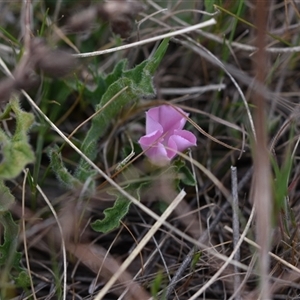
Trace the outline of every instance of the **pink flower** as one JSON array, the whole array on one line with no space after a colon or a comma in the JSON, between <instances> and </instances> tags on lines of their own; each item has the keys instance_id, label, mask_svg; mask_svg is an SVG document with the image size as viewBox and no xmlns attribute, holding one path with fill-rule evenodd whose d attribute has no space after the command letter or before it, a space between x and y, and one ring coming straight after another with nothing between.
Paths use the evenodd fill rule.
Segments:
<instances>
[{"instance_id":1,"label":"pink flower","mask_svg":"<svg viewBox=\"0 0 300 300\"><path fill-rule=\"evenodd\" d=\"M153 163L157 165L165 165L171 161L176 156L178 152L181 152L192 146L196 146L196 138L194 134L189 131L183 129L187 119L184 117L189 115L179 108L176 109L168 105L162 105L150 109L146 114L146 135L139 139L139 143L151 161Z\"/></svg>"}]
</instances>

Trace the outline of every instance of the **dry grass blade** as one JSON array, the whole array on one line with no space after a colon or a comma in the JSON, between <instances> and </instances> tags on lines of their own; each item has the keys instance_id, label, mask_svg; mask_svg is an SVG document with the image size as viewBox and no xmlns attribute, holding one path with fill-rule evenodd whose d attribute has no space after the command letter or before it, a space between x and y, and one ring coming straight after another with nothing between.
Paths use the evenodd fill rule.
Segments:
<instances>
[{"instance_id":1,"label":"dry grass blade","mask_svg":"<svg viewBox=\"0 0 300 300\"><path fill-rule=\"evenodd\" d=\"M106 294L119 277L124 272L134 259L145 246L149 241L158 229L163 225L165 221L168 217L173 211L176 207L184 198L186 194L184 191L181 191L171 204L168 207L165 211L157 221L151 228L149 231L139 243L132 253L131 253L118 270L106 284L103 288L95 298L95 300L101 300Z\"/></svg>"},{"instance_id":2,"label":"dry grass blade","mask_svg":"<svg viewBox=\"0 0 300 300\"><path fill-rule=\"evenodd\" d=\"M190 265L195 253L198 249L195 245L188 253L178 269L177 269L176 273L172 278L172 279L168 285L165 293L166 299L170 299L171 294L173 291L177 283L181 280L182 276L182 275L189 266ZM214 230L220 221L224 212L229 206L229 202L226 202L222 208L220 210L209 227L203 233L199 238L198 241L201 243L206 243L209 236L209 232Z\"/></svg>"},{"instance_id":3,"label":"dry grass blade","mask_svg":"<svg viewBox=\"0 0 300 300\"><path fill-rule=\"evenodd\" d=\"M63 230L56 212L53 206L48 198L38 184L37 186L36 184L36 188L44 200L51 211L54 217L59 230L60 235L61 239L61 247L63 263L63 293L62 298L63 300L67 299L67 263L66 246L65 244ZM30 179L33 181L33 178Z\"/></svg>"},{"instance_id":4,"label":"dry grass blade","mask_svg":"<svg viewBox=\"0 0 300 300\"><path fill-rule=\"evenodd\" d=\"M218 91L222 90L226 88L226 85L224 84L219 84L213 85L214 84L201 87L199 87L179 88L162 88L160 89L160 93L164 95L184 95L196 93L203 93L211 91Z\"/></svg>"},{"instance_id":5,"label":"dry grass blade","mask_svg":"<svg viewBox=\"0 0 300 300\"><path fill-rule=\"evenodd\" d=\"M183 41L173 38L173 40L183 45L192 50L196 53L203 57L210 62L220 67L228 76L236 88L240 95L242 99L245 106L245 107L249 121L251 132L255 139L256 135L253 119L250 111L248 103L240 86L233 76L231 74L227 68L212 52L205 48L201 45L190 38L187 37L188 42Z\"/></svg>"},{"instance_id":6,"label":"dry grass blade","mask_svg":"<svg viewBox=\"0 0 300 300\"><path fill-rule=\"evenodd\" d=\"M239 223L239 206L238 189L237 172L237 168L232 166L231 169L232 194L233 218L232 216L233 237L233 247L236 248L238 243L239 237L240 228ZM236 275L234 277L234 293L236 293L236 299L238 300L242 298L238 292L241 280L237 267L234 267ZM240 249L237 249L236 254L235 253L234 258L236 261L240 261Z\"/></svg>"},{"instance_id":7,"label":"dry grass blade","mask_svg":"<svg viewBox=\"0 0 300 300\"><path fill-rule=\"evenodd\" d=\"M201 294L205 292L205 291L211 284L215 282L215 281L225 269L234 257L236 253L239 249L243 241L243 240L248 232L250 225L251 225L254 214L255 209L253 207L250 215L246 225L236 246L231 254L222 266L210 279L203 287L190 298L188 299L191 300L196 300Z\"/></svg>"},{"instance_id":8,"label":"dry grass blade","mask_svg":"<svg viewBox=\"0 0 300 300\"><path fill-rule=\"evenodd\" d=\"M144 45L148 43L159 41L163 39L173 37L179 35L180 35L194 31L198 29L202 28L216 24L216 23L215 19L211 19L207 21L196 25L191 26L169 33L157 36L151 38L121 46L110 49L99 51L94 51L94 52L78 54L74 55L76 57L81 58L86 57L90 57L102 55L119 51L132 48L139 46Z\"/></svg>"},{"instance_id":9,"label":"dry grass blade","mask_svg":"<svg viewBox=\"0 0 300 300\"><path fill-rule=\"evenodd\" d=\"M26 237L25 232L26 232L25 217L25 200L26 182L28 174L28 170L26 169L24 172L25 174L23 182L22 191L22 224L24 235L24 239L23 243L24 247L24 251L26 260L26 265L28 270L30 282L31 289L32 291L32 295L34 300L37 300L35 290L31 273L30 262L28 254L28 250Z\"/></svg>"}]
</instances>

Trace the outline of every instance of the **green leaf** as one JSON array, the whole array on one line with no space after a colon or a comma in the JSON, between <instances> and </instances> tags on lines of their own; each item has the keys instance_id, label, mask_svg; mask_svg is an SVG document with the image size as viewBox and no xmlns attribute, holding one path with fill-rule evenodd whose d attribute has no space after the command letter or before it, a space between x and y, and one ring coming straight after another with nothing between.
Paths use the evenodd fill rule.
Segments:
<instances>
[{"instance_id":1,"label":"green leaf","mask_svg":"<svg viewBox=\"0 0 300 300\"><path fill-rule=\"evenodd\" d=\"M204 0L204 4L205 10L206 11L210 13L214 12L214 7L215 1L211 0Z\"/></svg>"},{"instance_id":2,"label":"green leaf","mask_svg":"<svg viewBox=\"0 0 300 300\"><path fill-rule=\"evenodd\" d=\"M11 193L8 187L6 185L5 187L4 181L0 179L0 213L7 211L10 207L12 203L13 204L15 200L14 196Z\"/></svg>"},{"instance_id":3,"label":"green leaf","mask_svg":"<svg viewBox=\"0 0 300 300\"><path fill-rule=\"evenodd\" d=\"M194 186L196 185L196 181L193 175L190 170L186 165L186 162L180 158L176 159L172 167L176 169L172 172L174 172L176 179L177 177L176 184L178 188L180 188L180 184L183 184L189 186Z\"/></svg>"},{"instance_id":4,"label":"green leaf","mask_svg":"<svg viewBox=\"0 0 300 300\"><path fill-rule=\"evenodd\" d=\"M70 188L75 188L81 186L81 182L69 173L69 172L64 165L59 147L56 144L53 148L49 149L48 153L50 160L50 165L53 171L56 175L60 182L61 182L66 186Z\"/></svg>"},{"instance_id":5,"label":"green leaf","mask_svg":"<svg viewBox=\"0 0 300 300\"><path fill-rule=\"evenodd\" d=\"M156 209L161 213L159 214L163 214L166 210L168 208L168 204L164 201L158 201L155 203L155 207L154 205L155 209Z\"/></svg>"},{"instance_id":6,"label":"green leaf","mask_svg":"<svg viewBox=\"0 0 300 300\"><path fill-rule=\"evenodd\" d=\"M9 118L10 118L10 113L12 109L11 104L10 102L9 102L4 109L4 110L0 115L0 121L5 120Z\"/></svg>"},{"instance_id":7,"label":"green leaf","mask_svg":"<svg viewBox=\"0 0 300 300\"><path fill-rule=\"evenodd\" d=\"M119 194L117 199L113 207L105 209L104 214L105 216L103 220L97 220L91 224L91 225L93 229L94 230L98 232L106 233L114 229L119 227L122 219L128 212L131 202L127 198L120 194Z\"/></svg>"},{"instance_id":8,"label":"green leaf","mask_svg":"<svg viewBox=\"0 0 300 300\"><path fill-rule=\"evenodd\" d=\"M127 198L117 191L113 190L109 194L116 196L116 199L113 207L104 210L104 218L101 220L97 220L91 224L92 228L96 231L105 233L115 229L119 227L121 223L121 221L127 214L131 204L131 201L127 199ZM142 189L149 186L149 181L145 180L141 180L140 176L140 172L134 167L125 170L122 174L130 183L125 189L126 191L134 197L139 200Z\"/></svg>"},{"instance_id":9,"label":"green leaf","mask_svg":"<svg viewBox=\"0 0 300 300\"><path fill-rule=\"evenodd\" d=\"M159 298L158 296L163 288L164 281L164 277L162 271L158 271L151 285L150 289L152 297L156 300L161 299L163 300L166 299L165 296L165 291Z\"/></svg>"},{"instance_id":10,"label":"green leaf","mask_svg":"<svg viewBox=\"0 0 300 300\"><path fill-rule=\"evenodd\" d=\"M95 79L96 83L96 89L92 91L88 89L87 89L85 84L81 84L84 88L84 90L83 94L85 99L89 102L95 107L97 106L110 85L117 81L117 80L123 76L123 72L125 68L127 63L126 59L119 61L115 67L112 73L111 73L104 78L101 76L97 75Z\"/></svg>"},{"instance_id":11,"label":"green leaf","mask_svg":"<svg viewBox=\"0 0 300 300\"><path fill-rule=\"evenodd\" d=\"M152 80L153 75L165 53L168 46L168 39L165 39L158 48L153 57L145 61L128 71L123 70L126 65L126 61L121 61L115 68L113 73L106 77L105 83L108 87L98 104L96 106L96 111L102 110L99 114L95 115L91 122L91 126L81 146L81 151L89 158L94 161L97 155L97 141L106 134L111 123L126 105L133 105L143 96L154 96L154 90ZM75 175L81 182L85 182L94 172L89 165L84 159L81 159L76 170ZM117 93L121 92L125 88L127 89L124 91L103 109L103 108Z\"/></svg>"},{"instance_id":12,"label":"green leaf","mask_svg":"<svg viewBox=\"0 0 300 300\"><path fill-rule=\"evenodd\" d=\"M193 256L192 262L191 263L191 267L194 272L196 267L196 266L202 256L202 252L200 250L199 252L195 252Z\"/></svg>"},{"instance_id":13,"label":"green leaf","mask_svg":"<svg viewBox=\"0 0 300 300\"><path fill-rule=\"evenodd\" d=\"M127 60L125 59L123 59L118 62L113 71L113 72L108 75L107 76L105 79L106 89L112 84L116 81L123 76L123 73L125 69L127 64ZM103 95L106 90L101 94Z\"/></svg>"},{"instance_id":14,"label":"green leaf","mask_svg":"<svg viewBox=\"0 0 300 300\"><path fill-rule=\"evenodd\" d=\"M0 131L0 145L2 148L2 154L3 158L0 164L0 179L12 179L18 176L23 169L28 163L32 163L34 160L34 154L29 143L27 133L34 122L34 118L33 114L25 112L20 108L19 103L17 99L13 99L8 105L10 106L16 117L16 126L14 135L11 137L6 134L1 128Z\"/></svg>"},{"instance_id":15,"label":"green leaf","mask_svg":"<svg viewBox=\"0 0 300 300\"><path fill-rule=\"evenodd\" d=\"M17 246L18 242L18 238L17 240L19 230L18 226L14 221L9 211L5 211L0 213L0 222L4 228L4 241L2 245L0 245L0 266L6 265L9 263L17 268L19 268L19 264L21 257L21 253L17 252L16 251Z\"/></svg>"},{"instance_id":16,"label":"green leaf","mask_svg":"<svg viewBox=\"0 0 300 300\"><path fill-rule=\"evenodd\" d=\"M182 183L188 186L195 186L196 184L195 178L194 177L192 173L189 168L185 165L181 167L179 171L180 173L180 179Z\"/></svg>"},{"instance_id":17,"label":"green leaf","mask_svg":"<svg viewBox=\"0 0 300 300\"><path fill-rule=\"evenodd\" d=\"M24 270L22 270L15 278L14 276L15 283L16 281L16 286L24 289L28 287L29 285L30 287L30 279L28 273Z\"/></svg>"},{"instance_id":18,"label":"green leaf","mask_svg":"<svg viewBox=\"0 0 300 300\"><path fill-rule=\"evenodd\" d=\"M275 177L273 181L274 206L273 209L274 215L277 216L280 211L284 209L286 214L288 213L286 203L286 198L288 194L288 186L291 174L293 161L294 158L292 154L292 148L291 143L289 143L286 150L283 160L280 167L276 160L271 156L271 163L274 171ZM294 128L292 125L289 137L289 141L293 141L294 137Z\"/></svg>"},{"instance_id":19,"label":"green leaf","mask_svg":"<svg viewBox=\"0 0 300 300\"><path fill-rule=\"evenodd\" d=\"M9 210L4 212L0 212L0 222L4 229L4 236L3 243L0 247L0 269L3 272L8 272L10 280L12 279L16 282L17 286L25 288L30 284L29 277L26 271L21 267L20 262L22 255L21 253L16 251L18 243L18 238L19 228L13 219ZM17 275L14 276L10 269L17 271Z\"/></svg>"},{"instance_id":20,"label":"green leaf","mask_svg":"<svg viewBox=\"0 0 300 300\"><path fill-rule=\"evenodd\" d=\"M113 207L108 208L104 210L104 217L102 220L98 220L94 221L91 225L94 230L98 232L106 233L119 227L122 219L126 216L130 207L131 203L125 196L116 191L113 191L109 194L117 196ZM127 186L125 190L130 194L134 196L136 199L140 199L140 190L145 186L147 186L148 182L141 182L137 183L133 183ZM137 170L132 169L132 170L128 172L130 177L133 175L133 178L139 178L132 174Z\"/></svg>"},{"instance_id":21,"label":"green leaf","mask_svg":"<svg viewBox=\"0 0 300 300\"><path fill-rule=\"evenodd\" d=\"M4 36L5 36L15 44L19 47L21 47L21 45L19 41L6 30L1 26L0 27L0 32L2 32Z\"/></svg>"}]
</instances>

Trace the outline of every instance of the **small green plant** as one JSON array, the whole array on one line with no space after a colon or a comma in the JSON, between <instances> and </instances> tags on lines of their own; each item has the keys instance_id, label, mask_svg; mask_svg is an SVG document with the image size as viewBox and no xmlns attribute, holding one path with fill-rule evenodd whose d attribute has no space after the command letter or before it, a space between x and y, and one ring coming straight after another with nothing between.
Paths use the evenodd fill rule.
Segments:
<instances>
[{"instance_id":1,"label":"small green plant","mask_svg":"<svg viewBox=\"0 0 300 300\"><path fill-rule=\"evenodd\" d=\"M162 295L159 295L160 291L164 290L163 289L163 284L164 286L163 279L164 281L164 276L162 272L158 272L156 276L151 284L151 294L153 298L153 299L158 300L165 300L166 298L164 291Z\"/></svg>"},{"instance_id":2,"label":"small green plant","mask_svg":"<svg viewBox=\"0 0 300 300\"><path fill-rule=\"evenodd\" d=\"M13 280L17 286L25 288L29 285L29 278L26 272L20 265L21 253L17 252L19 226L15 223L9 210L15 199L6 185L4 181L16 178L22 171L26 165L34 161L34 154L29 143L27 135L34 121L34 115L23 111L20 106L18 99L14 97L7 105L4 111L0 117L1 120L5 120L13 112L15 119L15 129L12 135L7 133L0 128L0 143L2 150L2 160L0 164L0 223L4 229L4 235L3 242L0 246L0 278L1 294L5 299L6 291L5 285L10 281Z\"/></svg>"},{"instance_id":3,"label":"small green plant","mask_svg":"<svg viewBox=\"0 0 300 300\"><path fill-rule=\"evenodd\" d=\"M91 122L91 126L87 134L80 147L81 151L94 162L98 154L97 145L98 140L106 134L111 122L120 112L124 106L134 106L141 96L148 97L154 96L155 91L152 82L154 73L157 68L167 49L168 45L168 39L165 39L160 45L152 57L130 70L126 70L126 60L120 61L115 67L112 73L104 78L98 77L98 87L94 92L86 91L94 103L96 113ZM83 184L88 180L90 181L89 187L89 191L93 191L95 186L94 178L95 172L84 159L80 159L77 167L73 175L67 171L62 161L59 147L53 147L49 151L51 166L58 179L66 186L73 187ZM92 223L92 228L97 231L102 232L107 232L112 230L120 225L120 221L127 213L130 205L130 201L120 194L113 191L111 192L116 197L116 201L113 207L109 208L104 211L105 216L103 220L97 220ZM140 184L130 184L124 190L134 194L138 199Z\"/></svg>"}]
</instances>

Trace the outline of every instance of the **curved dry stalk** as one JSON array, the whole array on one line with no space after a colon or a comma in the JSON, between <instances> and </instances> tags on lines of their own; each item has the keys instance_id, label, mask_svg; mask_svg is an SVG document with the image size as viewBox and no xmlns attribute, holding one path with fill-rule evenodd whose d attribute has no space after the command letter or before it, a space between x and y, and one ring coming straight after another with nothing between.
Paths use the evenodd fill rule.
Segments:
<instances>
[{"instance_id":1,"label":"curved dry stalk","mask_svg":"<svg viewBox=\"0 0 300 300\"><path fill-rule=\"evenodd\" d=\"M120 263L113 257L109 254L107 250L98 245L93 244L73 243L68 243L67 246L68 251L80 261L84 265L96 274L98 273L100 268L102 272L101 277L101 281L106 280L113 277L120 268ZM123 286L127 286L129 289L128 297L125 300L146 300L149 298L149 294L137 283L132 281L131 275L125 271L122 275L118 277L118 284ZM121 294L121 290L116 290L112 292L117 295Z\"/></svg>"},{"instance_id":2,"label":"curved dry stalk","mask_svg":"<svg viewBox=\"0 0 300 300\"><path fill-rule=\"evenodd\" d=\"M24 235L23 243L24 247L24 252L26 261L26 265L28 270L30 282L31 289L32 291L32 295L34 300L37 300L36 296L36 292L34 287L33 280L31 275L31 271L28 253L27 241L25 231L26 233L25 216L25 198L26 182L28 174L28 169L24 169L24 174L25 172L22 187L22 224Z\"/></svg>"},{"instance_id":3,"label":"curved dry stalk","mask_svg":"<svg viewBox=\"0 0 300 300\"><path fill-rule=\"evenodd\" d=\"M202 164L195 160L190 158L189 156L184 154L185 153L177 153L178 155L182 157L187 161L188 161L195 166L207 176L215 185L221 192L223 195L227 200L227 201L231 201L232 197L230 192L229 191L217 177L209 170L202 165Z\"/></svg>"},{"instance_id":4,"label":"curved dry stalk","mask_svg":"<svg viewBox=\"0 0 300 300\"><path fill-rule=\"evenodd\" d=\"M235 79L228 70L226 66L211 52L200 44L196 42L192 39L188 37L186 37L186 38L188 42L182 41L175 38L173 38L173 40L182 45L190 49L210 62L218 66L225 72L232 82L236 88L243 101L245 107L249 122L250 126L254 139L256 139L256 133L253 120L248 103L243 92L241 88Z\"/></svg>"},{"instance_id":5,"label":"curved dry stalk","mask_svg":"<svg viewBox=\"0 0 300 300\"><path fill-rule=\"evenodd\" d=\"M181 108L186 111L197 113L208 117L212 120L220 124L225 125L225 126L238 131L245 135L245 133L244 128L237 125L214 115L212 114L196 108L192 108L188 106L182 105L177 105ZM243 153L242 151L241 153Z\"/></svg>"},{"instance_id":6,"label":"curved dry stalk","mask_svg":"<svg viewBox=\"0 0 300 300\"><path fill-rule=\"evenodd\" d=\"M110 246L108 247L106 252L104 253L103 260L100 265L97 272L96 277L94 280L94 283L92 283L89 289L92 294L96 288L96 284L99 280L102 269L105 268L105 263L107 263L107 259L108 259L110 255L111 250L114 244L117 240L121 232L122 228L121 227L111 243L110 242ZM109 278L104 278L107 279Z\"/></svg>"},{"instance_id":7,"label":"curved dry stalk","mask_svg":"<svg viewBox=\"0 0 300 300\"><path fill-rule=\"evenodd\" d=\"M142 19L138 22L137 23L137 30L138 40L140 40L139 35L140 26L146 21L150 19L154 16L160 13L168 10L167 8L163 8L165 9L161 9L160 11L157 11L149 15L147 15Z\"/></svg>"},{"instance_id":8,"label":"curved dry stalk","mask_svg":"<svg viewBox=\"0 0 300 300\"><path fill-rule=\"evenodd\" d=\"M63 230L58 217L54 208L49 200L41 188L38 184L36 184L36 188L41 195L44 200L48 206L52 213L54 217L58 227L61 238L61 244L63 259L63 294L62 299L64 300L68 299L66 298L67 294L67 263L66 246L65 244ZM33 181L33 178L30 179Z\"/></svg>"}]
</instances>

